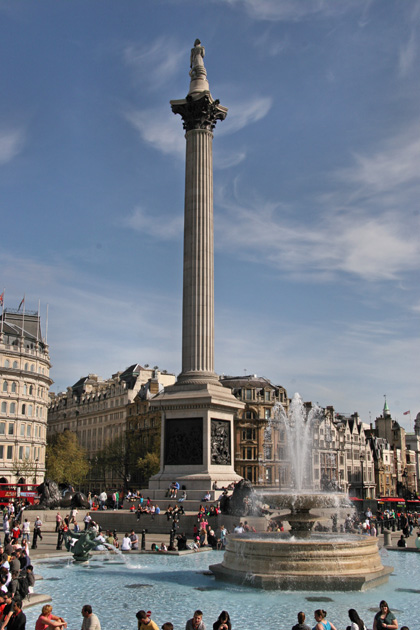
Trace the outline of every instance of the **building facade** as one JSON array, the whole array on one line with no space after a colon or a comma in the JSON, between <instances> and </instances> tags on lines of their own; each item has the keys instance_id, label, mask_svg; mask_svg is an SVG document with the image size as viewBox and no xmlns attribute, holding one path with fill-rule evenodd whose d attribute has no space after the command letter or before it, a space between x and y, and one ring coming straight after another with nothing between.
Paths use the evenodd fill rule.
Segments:
<instances>
[{"instance_id":1,"label":"building facade","mask_svg":"<svg viewBox=\"0 0 420 630\"><path fill-rule=\"evenodd\" d=\"M45 459L47 428L47 414L49 402L49 389L52 383L49 374L51 365L48 346L42 337L39 313L31 311L22 312L18 310L4 309L0 322L0 483L42 483L45 473Z\"/></svg>"},{"instance_id":2,"label":"building facade","mask_svg":"<svg viewBox=\"0 0 420 630\"><path fill-rule=\"evenodd\" d=\"M289 468L285 459L285 433L275 409L278 404L282 405L287 412L289 401L285 387L273 385L268 379L254 375L247 375L242 377L233 377L225 376L221 377L221 381L224 386L231 389L234 396L245 404L244 409L240 409L236 415L234 427L235 436L234 441L235 470L237 474L249 480L256 486L270 486L285 487L288 483Z\"/></svg>"},{"instance_id":3,"label":"building facade","mask_svg":"<svg viewBox=\"0 0 420 630\"><path fill-rule=\"evenodd\" d=\"M76 434L80 445L84 448L92 466L92 475L88 485L96 488L101 487L105 481L100 471L96 470L95 459L106 446L118 438L127 439L127 432L130 428L128 421L130 417L129 413L137 396L146 385L152 381L157 383L157 387L161 389L175 382L175 376L154 368L143 367L138 364L133 364L124 371L113 374L111 378L104 380L94 374L82 378L64 392L57 394L52 393L48 415L48 430L49 436L68 429ZM107 483L113 484L114 479L107 478ZM127 469L127 475L132 474Z\"/></svg>"}]
</instances>

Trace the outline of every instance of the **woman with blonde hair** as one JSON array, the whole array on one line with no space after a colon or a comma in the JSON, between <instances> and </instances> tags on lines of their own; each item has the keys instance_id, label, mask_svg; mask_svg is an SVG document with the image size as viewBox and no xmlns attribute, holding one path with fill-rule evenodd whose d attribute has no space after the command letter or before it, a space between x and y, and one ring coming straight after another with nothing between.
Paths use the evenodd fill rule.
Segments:
<instances>
[{"instance_id":1,"label":"woman with blonde hair","mask_svg":"<svg viewBox=\"0 0 420 630\"><path fill-rule=\"evenodd\" d=\"M35 625L35 630L46 630L49 628L67 629L67 622L62 618L56 616L52 614L52 606L48 604L45 604L42 609L41 614L38 618Z\"/></svg>"}]
</instances>

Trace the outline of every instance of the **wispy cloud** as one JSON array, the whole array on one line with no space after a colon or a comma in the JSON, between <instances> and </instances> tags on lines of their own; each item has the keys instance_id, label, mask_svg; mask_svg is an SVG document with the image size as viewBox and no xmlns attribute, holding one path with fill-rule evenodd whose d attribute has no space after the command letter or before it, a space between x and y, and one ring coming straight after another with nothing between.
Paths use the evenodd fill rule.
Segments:
<instances>
[{"instance_id":1,"label":"wispy cloud","mask_svg":"<svg viewBox=\"0 0 420 630\"><path fill-rule=\"evenodd\" d=\"M157 89L166 84L174 82L174 78L182 66L182 61L184 58L186 70L188 67L188 59L186 55L185 47L170 38L164 37L160 37L150 44L128 44L124 49L123 54L126 64L131 67L134 72L135 80L142 84L146 83L152 89Z\"/></svg>"},{"instance_id":2,"label":"wispy cloud","mask_svg":"<svg viewBox=\"0 0 420 630\"><path fill-rule=\"evenodd\" d=\"M363 155L356 155L351 166L335 171L325 185L332 185L327 193L311 202L314 207L311 223L301 223L297 214L277 203L254 197L248 191L242 193L237 182L232 191L225 189L218 191L217 204L225 211L218 216L216 225L220 232L216 241L221 247L234 248L241 257L269 264L283 272L294 273L298 277L316 276L319 281L331 281L339 274L345 273L368 281L397 279L403 273L415 270L420 266L420 243L417 236L420 228L420 218L417 212L420 183L420 141L416 132L391 138L382 150Z\"/></svg>"},{"instance_id":3,"label":"wispy cloud","mask_svg":"<svg viewBox=\"0 0 420 630\"><path fill-rule=\"evenodd\" d=\"M416 58L417 48L417 40L416 33L413 29L407 42L402 46L400 50L399 60L399 64L400 76L405 77L413 67Z\"/></svg>"},{"instance_id":4,"label":"wispy cloud","mask_svg":"<svg viewBox=\"0 0 420 630\"><path fill-rule=\"evenodd\" d=\"M328 0L215 0L234 6L243 7L251 17L260 20L293 22L301 20L313 15L326 16L340 14L349 9L345 2L331 2ZM353 4L362 5L361 1L356 0Z\"/></svg>"},{"instance_id":5,"label":"wispy cloud","mask_svg":"<svg viewBox=\"0 0 420 630\"><path fill-rule=\"evenodd\" d=\"M253 123L257 122L265 117L271 109L273 101L272 97L256 97L258 96L242 101L229 101L229 107L228 116L222 125L218 129L218 135L225 135L234 133Z\"/></svg>"},{"instance_id":6,"label":"wispy cloud","mask_svg":"<svg viewBox=\"0 0 420 630\"><path fill-rule=\"evenodd\" d=\"M185 140L180 118L170 113L167 109L159 111L128 109L123 112L123 116L138 132L142 140L164 154L179 156L185 154ZM229 113L227 119L218 128L217 132L218 136L232 134L245 127L260 120L266 116L272 105L272 99L268 97L256 97L244 102L236 102L229 106ZM245 151L237 151L223 157L224 167L236 165L245 158Z\"/></svg>"},{"instance_id":7,"label":"wispy cloud","mask_svg":"<svg viewBox=\"0 0 420 630\"><path fill-rule=\"evenodd\" d=\"M165 154L179 156L185 153L185 141L179 121L175 116L166 110L156 111L130 109L124 112L125 117L134 127L138 132L143 141L152 146L157 150Z\"/></svg>"},{"instance_id":8,"label":"wispy cloud","mask_svg":"<svg viewBox=\"0 0 420 630\"><path fill-rule=\"evenodd\" d=\"M391 138L387 140L383 147L372 155L354 154L354 165L338 170L334 174L336 178L345 183L375 192L380 192L390 190L402 185L406 185L415 182L420 183L420 172L418 166L420 162L420 126L418 125L409 131Z\"/></svg>"},{"instance_id":9,"label":"wispy cloud","mask_svg":"<svg viewBox=\"0 0 420 630\"><path fill-rule=\"evenodd\" d=\"M183 215L172 218L160 216L158 220L155 215L151 216L150 212L146 212L142 207L136 207L131 215L124 219L123 223L124 225L141 233L147 234L161 240L170 240L179 238L182 234L183 226Z\"/></svg>"},{"instance_id":10,"label":"wispy cloud","mask_svg":"<svg viewBox=\"0 0 420 630\"><path fill-rule=\"evenodd\" d=\"M0 129L0 164L8 163L16 157L22 149L24 142L24 133L22 129L16 128L11 128L7 129Z\"/></svg>"}]
</instances>

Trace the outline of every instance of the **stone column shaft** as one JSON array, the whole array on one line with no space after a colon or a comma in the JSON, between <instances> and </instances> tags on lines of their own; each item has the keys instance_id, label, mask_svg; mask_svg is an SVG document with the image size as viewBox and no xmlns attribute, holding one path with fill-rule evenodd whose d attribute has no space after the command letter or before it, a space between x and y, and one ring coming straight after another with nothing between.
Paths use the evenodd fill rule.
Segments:
<instances>
[{"instance_id":1,"label":"stone column shaft","mask_svg":"<svg viewBox=\"0 0 420 630\"><path fill-rule=\"evenodd\" d=\"M205 129L193 129L186 132L185 216L184 221L184 263L183 286L183 325L182 348L182 376L196 378L213 376L214 372L214 256L213 233L213 199L212 132Z\"/></svg>"}]
</instances>

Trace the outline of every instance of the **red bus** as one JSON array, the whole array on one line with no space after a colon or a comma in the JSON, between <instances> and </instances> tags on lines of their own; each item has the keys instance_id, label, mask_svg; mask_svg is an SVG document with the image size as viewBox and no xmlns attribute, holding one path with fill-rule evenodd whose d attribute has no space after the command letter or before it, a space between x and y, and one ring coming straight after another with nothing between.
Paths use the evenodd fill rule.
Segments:
<instances>
[{"instance_id":1,"label":"red bus","mask_svg":"<svg viewBox=\"0 0 420 630\"><path fill-rule=\"evenodd\" d=\"M16 499L23 499L32 504L34 504L38 498L38 494L37 489L39 484L12 484L0 483L0 505L4 506Z\"/></svg>"}]
</instances>

